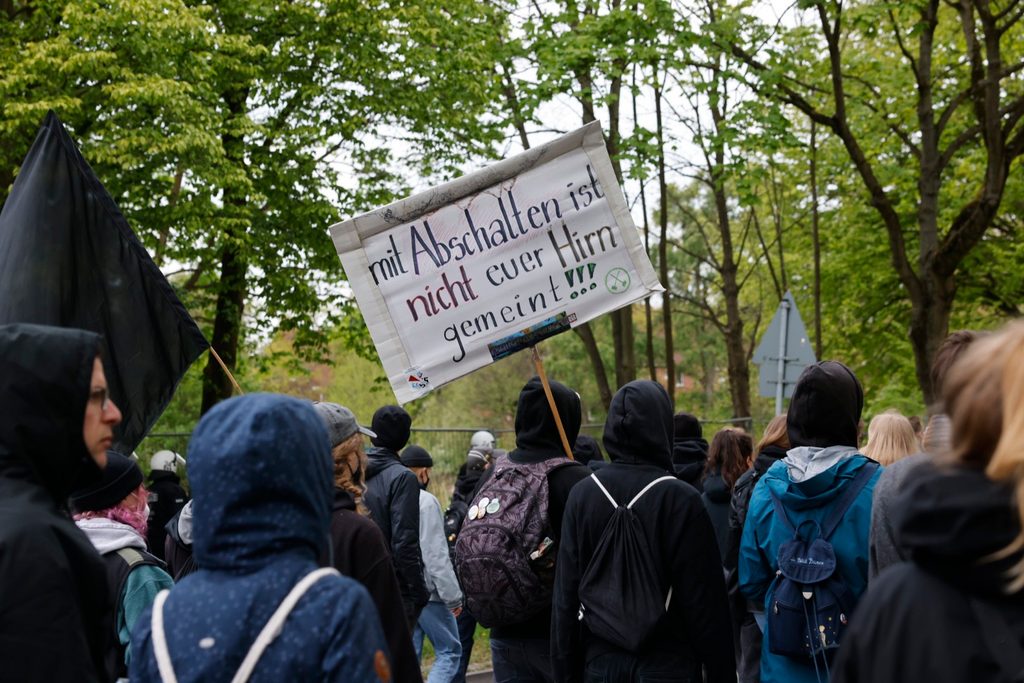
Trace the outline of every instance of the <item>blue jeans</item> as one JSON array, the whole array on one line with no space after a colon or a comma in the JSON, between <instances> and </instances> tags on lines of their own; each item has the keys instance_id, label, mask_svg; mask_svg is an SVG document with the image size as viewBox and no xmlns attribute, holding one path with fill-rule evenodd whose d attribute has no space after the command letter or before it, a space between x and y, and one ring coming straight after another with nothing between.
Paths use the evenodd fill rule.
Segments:
<instances>
[{"instance_id":1,"label":"blue jeans","mask_svg":"<svg viewBox=\"0 0 1024 683\"><path fill-rule=\"evenodd\" d=\"M550 641L546 639L517 639L497 640L492 637L490 642L495 683L554 683L550 655Z\"/></svg>"},{"instance_id":2,"label":"blue jeans","mask_svg":"<svg viewBox=\"0 0 1024 683\"><path fill-rule=\"evenodd\" d=\"M421 613L413 634L414 645L418 659L422 659L422 650L424 635L432 642L437 657L430 671L427 683L451 683L457 674L461 653L461 649L455 617L442 602L429 602Z\"/></svg>"}]
</instances>

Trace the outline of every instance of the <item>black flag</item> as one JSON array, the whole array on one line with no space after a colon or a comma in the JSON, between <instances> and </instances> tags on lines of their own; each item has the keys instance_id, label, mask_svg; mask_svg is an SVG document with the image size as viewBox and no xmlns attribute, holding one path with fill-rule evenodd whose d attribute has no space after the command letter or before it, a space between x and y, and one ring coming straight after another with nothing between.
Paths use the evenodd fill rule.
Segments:
<instances>
[{"instance_id":1,"label":"black flag","mask_svg":"<svg viewBox=\"0 0 1024 683\"><path fill-rule=\"evenodd\" d=\"M115 439L115 448L130 454L156 421L172 397L183 373L209 345L196 325L54 113L49 112L30 150L0 214L0 324L22 322L86 329L103 335L103 362L112 397L124 415Z\"/></svg>"}]
</instances>

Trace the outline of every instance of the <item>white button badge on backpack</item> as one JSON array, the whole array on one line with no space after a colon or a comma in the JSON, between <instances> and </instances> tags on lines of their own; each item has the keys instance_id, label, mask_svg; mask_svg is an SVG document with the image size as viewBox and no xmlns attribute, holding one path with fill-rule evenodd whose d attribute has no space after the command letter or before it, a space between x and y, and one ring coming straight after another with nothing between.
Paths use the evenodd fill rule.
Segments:
<instances>
[{"instance_id":1,"label":"white button badge on backpack","mask_svg":"<svg viewBox=\"0 0 1024 683\"><path fill-rule=\"evenodd\" d=\"M474 505L469 508L468 517L471 521L477 519L479 510L478 505Z\"/></svg>"}]
</instances>

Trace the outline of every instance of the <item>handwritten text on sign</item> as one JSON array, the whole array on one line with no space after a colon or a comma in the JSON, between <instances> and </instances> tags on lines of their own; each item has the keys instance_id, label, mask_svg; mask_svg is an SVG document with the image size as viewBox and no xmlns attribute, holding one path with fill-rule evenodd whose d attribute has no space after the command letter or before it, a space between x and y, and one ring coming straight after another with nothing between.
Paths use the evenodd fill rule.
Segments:
<instances>
[{"instance_id":1,"label":"handwritten text on sign","mask_svg":"<svg viewBox=\"0 0 1024 683\"><path fill-rule=\"evenodd\" d=\"M616 213L615 200L623 202L602 144L596 150L578 144L542 164L518 169L517 173L408 219L376 230L361 228L357 249L347 249L338 235L349 223L331 228L347 273L398 398L405 401L540 339L642 298L660 288L623 204ZM387 315L372 318L368 311ZM455 182L472 181L472 175Z\"/></svg>"}]
</instances>

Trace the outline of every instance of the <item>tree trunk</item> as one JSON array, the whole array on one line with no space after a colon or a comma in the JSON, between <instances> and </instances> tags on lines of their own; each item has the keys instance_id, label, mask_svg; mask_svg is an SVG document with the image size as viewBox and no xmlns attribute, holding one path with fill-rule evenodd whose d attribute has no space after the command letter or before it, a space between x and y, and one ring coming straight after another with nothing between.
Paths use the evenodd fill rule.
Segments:
<instances>
[{"instance_id":1,"label":"tree trunk","mask_svg":"<svg viewBox=\"0 0 1024 683\"><path fill-rule=\"evenodd\" d=\"M594 370L595 377L601 401L605 411L609 409L612 397L612 392L608 381L606 368L591 327L588 323L583 323L573 329L583 343L586 352Z\"/></svg>"},{"instance_id":2,"label":"tree trunk","mask_svg":"<svg viewBox=\"0 0 1024 683\"><path fill-rule=\"evenodd\" d=\"M949 322L955 296L956 288L955 278L933 276L924 281L924 299L911 302L910 339L915 358L915 372L927 406L932 406L941 398L935 392L931 377L931 366L936 352L948 334Z\"/></svg>"},{"instance_id":3,"label":"tree trunk","mask_svg":"<svg viewBox=\"0 0 1024 683\"><path fill-rule=\"evenodd\" d=\"M662 93L658 79L657 69L654 71L654 92L658 149L658 177L660 197L660 215L659 270L660 278L665 290L662 294L663 302L662 306L665 347L666 387L674 408L676 389L676 371L675 366L671 301L668 268L668 192L666 178L666 166L664 148L664 134L662 114Z\"/></svg>"},{"instance_id":4,"label":"tree trunk","mask_svg":"<svg viewBox=\"0 0 1024 683\"><path fill-rule=\"evenodd\" d=\"M221 268L211 345L217 352L229 370L234 371L237 367L239 342L241 334L246 288L247 263L240 246L243 237L237 224L248 200L237 188L226 187L224 192L227 221L223 245L220 252ZM233 390L232 384L211 352L204 369L201 414L204 414L220 401L230 397ZM244 140L240 135L225 133L222 137L226 158L240 165L244 159ZM247 95L246 90L233 90L223 96L232 118L245 115Z\"/></svg>"},{"instance_id":5,"label":"tree trunk","mask_svg":"<svg viewBox=\"0 0 1024 683\"><path fill-rule=\"evenodd\" d=\"M823 359L823 345L821 329L821 286L820 263L819 210L816 155L817 151L816 123L812 118L810 137L810 185L812 201L812 233L813 255L813 286L814 308L814 328L816 356L819 361Z\"/></svg>"}]
</instances>

